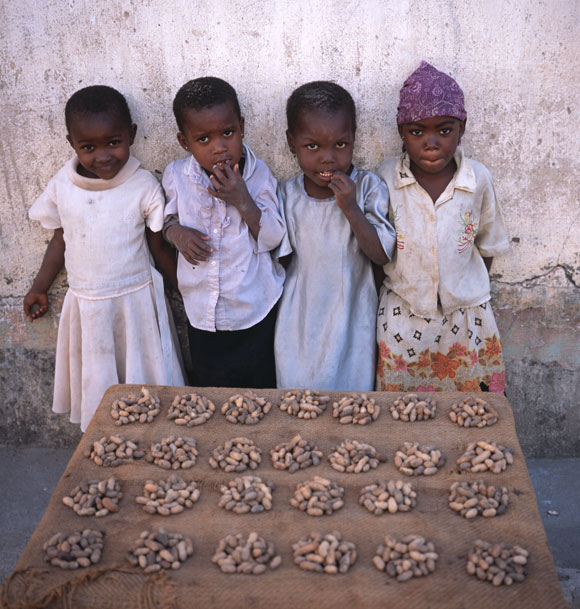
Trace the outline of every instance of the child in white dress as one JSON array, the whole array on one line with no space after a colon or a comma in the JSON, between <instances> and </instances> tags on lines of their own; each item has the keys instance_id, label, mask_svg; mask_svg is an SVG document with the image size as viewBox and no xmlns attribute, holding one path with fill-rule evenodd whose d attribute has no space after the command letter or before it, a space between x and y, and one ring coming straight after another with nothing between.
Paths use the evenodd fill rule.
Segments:
<instances>
[{"instance_id":1,"label":"child in white dress","mask_svg":"<svg viewBox=\"0 0 580 609\"><path fill-rule=\"evenodd\" d=\"M319 81L305 84L294 91L287 102L287 141L303 172L279 186L279 196L287 225L287 234L279 250L279 257L290 256L284 290L280 303L275 336L275 350L278 387L365 391L373 389L376 351L375 329L378 299L371 264L383 265L391 258L395 243L395 233L388 219L389 197L385 184L373 173L353 167L352 160L356 126L355 105L349 93L334 82Z\"/></svg>"},{"instance_id":2,"label":"child in white dress","mask_svg":"<svg viewBox=\"0 0 580 609\"><path fill-rule=\"evenodd\" d=\"M48 309L48 290L62 267L66 265L69 287L64 300L58 331L53 408L56 413L70 412L70 421L86 429L106 389L113 384L121 383L183 385L183 376L171 329L173 324L164 297L162 276L154 269L147 245L146 228L150 245L170 277L175 273L162 239L164 197L159 182L129 153L136 131L125 99L117 90L104 86L92 86L77 91L68 101L65 110L67 137L76 154L50 181L47 188L31 207L29 216L54 233L32 287L24 299L24 311L31 321L44 315Z\"/></svg>"},{"instance_id":3,"label":"child in white dress","mask_svg":"<svg viewBox=\"0 0 580 609\"><path fill-rule=\"evenodd\" d=\"M395 391L474 391L487 390L503 393L505 388L505 371L499 334L490 303L490 283L488 273L493 257L509 250L507 235L489 171L479 162L466 158L459 144L465 128L466 114L463 94L455 80L423 61L420 66L405 82L401 90L397 120L405 151L403 155L385 160L378 172L388 185L391 202L391 217L397 232L397 249L392 261L384 267L386 276L381 291L377 330L379 349L376 390Z\"/></svg>"}]
</instances>

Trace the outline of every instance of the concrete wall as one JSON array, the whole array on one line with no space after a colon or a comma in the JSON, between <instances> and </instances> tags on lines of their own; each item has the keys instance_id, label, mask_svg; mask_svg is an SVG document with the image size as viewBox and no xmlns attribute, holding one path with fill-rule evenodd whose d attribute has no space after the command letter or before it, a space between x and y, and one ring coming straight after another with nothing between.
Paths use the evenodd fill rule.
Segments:
<instances>
[{"instance_id":1,"label":"concrete wall","mask_svg":"<svg viewBox=\"0 0 580 609\"><path fill-rule=\"evenodd\" d=\"M442 0L436 3L416 0L287 0L129 0L98 3L85 0L2 0L0 54L3 135L0 139L1 182L0 373L3 399L0 442L61 445L74 443L79 433L65 418L49 414L58 312L65 289L65 274L54 284L52 313L31 325L22 318L21 302L39 266L50 233L27 219L27 210L49 179L72 154L64 137L63 106L75 89L97 83L114 85L127 96L139 129L134 151L148 169L158 172L180 154L170 105L177 88L187 80L200 75L222 76L237 88L246 119L246 139L282 180L298 170L285 145L284 103L295 86L314 79L333 79L349 89L357 102L360 126L355 159L361 167L372 168L401 149L395 126L397 93L405 77L424 59L455 76L466 93L468 121L464 144L467 154L485 163L494 174L513 246L510 254L495 261L493 271L494 300L507 361L508 394L516 413L522 444L529 455L580 455L580 312L579 149L580 3L567 0Z\"/></svg>"}]
</instances>

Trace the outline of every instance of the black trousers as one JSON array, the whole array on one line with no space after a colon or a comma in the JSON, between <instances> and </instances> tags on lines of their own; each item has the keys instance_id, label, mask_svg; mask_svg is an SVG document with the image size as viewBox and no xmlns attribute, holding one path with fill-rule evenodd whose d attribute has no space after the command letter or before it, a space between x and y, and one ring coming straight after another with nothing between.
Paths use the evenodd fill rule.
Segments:
<instances>
[{"instance_id":1,"label":"black trousers","mask_svg":"<svg viewBox=\"0 0 580 609\"><path fill-rule=\"evenodd\" d=\"M256 325L244 330L211 332L197 329L188 324L189 346L193 370L189 380L190 386L205 387L211 386L225 387L276 388L276 380L274 354L274 332L277 309L276 304L266 317Z\"/></svg>"}]
</instances>

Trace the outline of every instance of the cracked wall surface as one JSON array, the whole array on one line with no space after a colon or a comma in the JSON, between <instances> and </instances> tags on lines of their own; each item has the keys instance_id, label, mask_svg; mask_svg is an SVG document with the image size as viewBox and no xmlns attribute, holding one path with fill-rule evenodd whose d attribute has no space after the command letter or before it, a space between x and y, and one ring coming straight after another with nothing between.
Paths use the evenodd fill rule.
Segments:
<instances>
[{"instance_id":1,"label":"cracked wall surface","mask_svg":"<svg viewBox=\"0 0 580 609\"><path fill-rule=\"evenodd\" d=\"M4 135L0 140L0 252L0 380L4 397L0 430L0 442L72 446L79 434L64 416L50 415L54 353L59 309L67 286L64 272L53 285L51 314L31 325L22 318L22 300L40 264L50 233L27 219L28 208L71 153L65 138L63 111L65 101L76 88L98 83L114 85L126 95L139 128L133 153L159 177L167 163L181 156L170 105L177 88L190 78L209 74L225 78L237 88L246 122L246 140L281 180L293 175L298 169L285 144L284 100L297 85L316 79L333 79L349 89L358 105L358 127L355 163L372 170L385 158L401 151L395 121L398 89L423 58L453 75L465 91L468 119L463 144L467 155L482 161L492 172L512 244L511 253L495 260L492 271L493 301L506 357L508 395L516 414L521 443L529 456L580 456L580 230L578 130L580 89L580 3L561 0L539 1L510 0L419 2L415 0L327 1L233 0L226 3L194 0L123 1L107 3L20 0L0 3L3 27L0 42L0 85Z\"/></svg>"}]
</instances>

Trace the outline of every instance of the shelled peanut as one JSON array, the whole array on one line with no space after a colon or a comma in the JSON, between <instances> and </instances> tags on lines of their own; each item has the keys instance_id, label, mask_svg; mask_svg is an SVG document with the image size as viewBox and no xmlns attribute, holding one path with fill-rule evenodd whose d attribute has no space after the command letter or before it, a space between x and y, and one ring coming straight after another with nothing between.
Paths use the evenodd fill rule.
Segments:
<instances>
[{"instance_id":1,"label":"shelled peanut","mask_svg":"<svg viewBox=\"0 0 580 609\"><path fill-rule=\"evenodd\" d=\"M498 487L491 485L488 486L481 480L473 482L455 482L450 486L449 503L449 507L467 519L471 519L480 515L487 519L505 513L509 502L509 493L507 487Z\"/></svg>"},{"instance_id":2,"label":"shelled peanut","mask_svg":"<svg viewBox=\"0 0 580 609\"><path fill-rule=\"evenodd\" d=\"M249 469L255 470L261 462L261 451L252 440L244 437L237 437L227 441L224 445L215 448L209 460L210 466L214 469L221 469L228 473L233 472L239 473Z\"/></svg>"},{"instance_id":3,"label":"shelled peanut","mask_svg":"<svg viewBox=\"0 0 580 609\"><path fill-rule=\"evenodd\" d=\"M89 449L84 451L84 456L93 460L97 465L107 467L115 467L131 461L139 459L144 456L144 452L138 448L138 443L126 439L120 435L115 435L111 436L105 436L94 442Z\"/></svg>"},{"instance_id":4,"label":"shelled peanut","mask_svg":"<svg viewBox=\"0 0 580 609\"><path fill-rule=\"evenodd\" d=\"M186 482L176 474L172 474L165 480L147 480L143 488L143 495L136 496L136 503L140 504L145 512L152 514L158 514L164 516L168 516L180 513L186 509L191 508L198 500L200 496L200 492L195 481Z\"/></svg>"},{"instance_id":5,"label":"shelled peanut","mask_svg":"<svg viewBox=\"0 0 580 609\"><path fill-rule=\"evenodd\" d=\"M405 442L397 451L394 458L394 464L403 474L411 476L422 475L428 476L436 474L439 468L443 466L445 462L445 458L437 448L433 445L422 446L417 443Z\"/></svg>"},{"instance_id":6,"label":"shelled peanut","mask_svg":"<svg viewBox=\"0 0 580 609\"><path fill-rule=\"evenodd\" d=\"M505 470L507 466L513 464L513 458L512 449L507 448L492 442L480 441L469 444L465 452L457 461L458 469L463 472L478 473L488 471L496 474Z\"/></svg>"},{"instance_id":7,"label":"shelled peanut","mask_svg":"<svg viewBox=\"0 0 580 609\"><path fill-rule=\"evenodd\" d=\"M380 462L386 461L386 457L377 454L376 450L372 445L354 440L345 439L329 456L329 461L332 468L342 473L363 473L376 468Z\"/></svg>"},{"instance_id":8,"label":"shelled peanut","mask_svg":"<svg viewBox=\"0 0 580 609\"><path fill-rule=\"evenodd\" d=\"M232 511L237 514L254 513L258 513L271 510L272 506L272 493L275 489L275 484L271 481L263 482L260 477L248 475L229 481L227 485L222 485L220 488L222 495L218 505L228 511Z\"/></svg>"},{"instance_id":9,"label":"shelled peanut","mask_svg":"<svg viewBox=\"0 0 580 609\"><path fill-rule=\"evenodd\" d=\"M108 479L83 481L78 485L67 495L62 498L63 504L71 508L78 516L89 516L102 517L119 510L118 504L123 495L120 484L114 477Z\"/></svg>"},{"instance_id":10,"label":"shelled peanut","mask_svg":"<svg viewBox=\"0 0 580 609\"><path fill-rule=\"evenodd\" d=\"M104 539L105 533L95 530L90 529L86 529L71 534L61 533L57 533L42 545L45 553L45 560L53 566L70 570L87 567L94 565L100 562L104 545Z\"/></svg>"},{"instance_id":11,"label":"shelled peanut","mask_svg":"<svg viewBox=\"0 0 580 609\"><path fill-rule=\"evenodd\" d=\"M114 420L116 425L124 425L134 423L151 423L160 411L160 399L149 391L146 387L142 387L140 396L132 394L114 401L112 405L111 415Z\"/></svg>"},{"instance_id":12,"label":"shelled peanut","mask_svg":"<svg viewBox=\"0 0 580 609\"><path fill-rule=\"evenodd\" d=\"M154 573L164 569L179 569L182 563L193 554L193 545L190 539L179 533L169 533L161 526L157 532L143 531L135 545L126 555L132 566L143 568L145 573Z\"/></svg>"},{"instance_id":13,"label":"shelled peanut","mask_svg":"<svg viewBox=\"0 0 580 609\"><path fill-rule=\"evenodd\" d=\"M318 465L322 459L323 453L316 446L305 440L298 434L292 438L289 442L278 445L270 451L273 467L280 470L286 470L290 473L294 473L299 470Z\"/></svg>"},{"instance_id":14,"label":"shelled peanut","mask_svg":"<svg viewBox=\"0 0 580 609\"><path fill-rule=\"evenodd\" d=\"M280 409L290 415L303 419L315 419L323 413L327 406L327 404L330 400L329 396L321 396L319 391L313 390L307 390L303 391L293 390L285 393L282 398Z\"/></svg>"},{"instance_id":15,"label":"shelled peanut","mask_svg":"<svg viewBox=\"0 0 580 609\"><path fill-rule=\"evenodd\" d=\"M243 393L232 396L222 405L221 412L229 422L249 425L258 423L271 409L272 404L264 398L257 396L253 391L246 391Z\"/></svg>"},{"instance_id":16,"label":"shelled peanut","mask_svg":"<svg viewBox=\"0 0 580 609\"><path fill-rule=\"evenodd\" d=\"M393 419L408 422L421 421L435 418L436 410L436 402L434 398L430 396L423 396L419 399L418 394L410 393L412 394L406 394L396 399L390 407L391 414Z\"/></svg>"},{"instance_id":17,"label":"shelled peanut","mask_svg":"<svg viewBox=\"0 0 580 609\"><path fill-rule=\"evenodd\" d=\"M450 420L460 426L465 427L475 427L480 428L493 425L499 420L499 415L498 411L481 398L472 397L468 397L451 405Z\"/></svg>"},{"instance_id":18,"label":"shelled peanut","mask_svg":"<svg viewBox=\"0 0 580 609\"><path fill-rule=\"evenodd\" d=\"M466 568L468 573L483 581L489 582L495 586L506 585L511 585L516 582L523 582L526 576L526 567L530 553L519 545L501 544L497 543L493 544L482 540L476 540L469 552Z\"/></svg>"},{"instance_id":19,"label":"shelled peanut","mask_svg":"<svg viewBox=\"0 0 580 609\"><path fill-rule=\"evenodd\" d=\"M294 563L303 570L329 574L346 573L352 565L356 562L357 556L356 546L353 542L343 541L340 531L335 531L325 535L318 532L311 533L309 537L301 539L292 546L294 559Z\"/></svg>"},{"instance_id":20,"label":"shelled peanut","mask_svg":"<svg viewBox=\"0 0 580 609\"><path fill-rule=\"evenodd\" d=\"M325 478L316 476L311 480L301 483L297 485L294 495L290 500L290 504L301 511L305 511L308 515L318 517L316 516L329 515L342 508L344 504L344 488Z\"/></svg>"},{"instance_id":21,"label":"shelled peanut","mask_svg":"<svg viewBox=\"0 0 580 609\"><path fill-rule=\"evenodd\" d=\"M369 424L378 419L380 412L380 407L373 398L370 398L365 394L352 393L333 403L333 417L338 419L341 424L355 424L364 425Z\"/></svg>"},{"instance_id":22,"label":"shelled peanut","mask_svg":"<svg viewBox=\"0 0 580 609\"><path fill-rule=\"evenodd\" d=\"M367 486L362 489L359 498L359 503L372 513L376 515L380 515L386 512L393 514L399 512L409 512L416 504L416 500L417 494L412 484L398 480L390 480L387 482L378 482Z\"/></svg>"},{"instance_id":23,"label":"shelled peanut","mask_svg":"<svg viewBox=\"0 0 580 609\"><path fill-rule=\"evenodd\" d=\"M257 575L263 573L269 568L273 570L280 566L282 559L280 555L276 554L275 546L272 542L268 542L256 532L251 532L246 538L241 532L234 535L228 535L220 541L212 560L220 569L224 573L233 573Z\"/></svg>"},{"instance_id":24,"label":"shelled peanut","mask_svg":"<svg viewBox=\"0 0 580 609\"><path fill-rule=\"evenodd\" d=\"M191 427L200 425L208 421L213 415L215 411L215 405L207 398L197 393L180 395L175 396L168 412L167 418L174 421L175 425L181 425Z\"/></svg>"},{"instance_id":25,"label":"shelled peanut","mask_svg":"<svg viewBox=\"0 0 580 609\"><path fill-rule=\"evenodd\" d=\"M172 435L158 442L151 445L150 452L146 456L146 461L167 470L189 469L195 465L198 456L198 452L195 439L190 437L181 437Z\"/></svg>"},{"instance_id":26,"label":"shelled peanut","mask_svg":"<svg viewBox=\"0 0 580 609\"><path fill-rule=\"evenodd\" d=\"M402 583L414 577L426 576L434 572L439 555L435 550L434 544L425 540L425 538L418 535L408 535L399 541L392 537L386 536L383 543L379 546L373 559L373 563L379 571L384 571L391 577Z\"/></svg>"}]
</instances>

